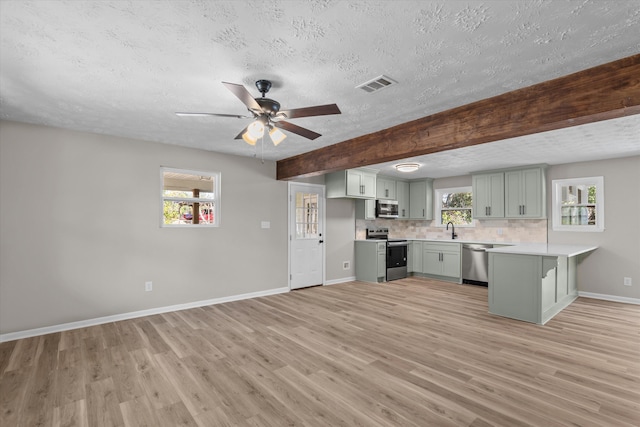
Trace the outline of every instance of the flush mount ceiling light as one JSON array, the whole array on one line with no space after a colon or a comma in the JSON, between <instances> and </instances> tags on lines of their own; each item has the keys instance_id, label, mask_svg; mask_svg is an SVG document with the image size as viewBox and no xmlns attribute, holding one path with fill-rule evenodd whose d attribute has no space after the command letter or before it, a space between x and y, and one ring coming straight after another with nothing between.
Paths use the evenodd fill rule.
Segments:
<instances>
[{"instance_id":1,"label":"flush mount ceiling light","mask_svg":"<svg viewBox=\"0 0 640 427\"><path fill-rule=\"evenodd\" d=\"M400 172L405 172L405 173L417 171L420 167L420 164L416 163L401 163L403 164L399 164L395 165L396 170Z\"/></svg>"}]
</instances>

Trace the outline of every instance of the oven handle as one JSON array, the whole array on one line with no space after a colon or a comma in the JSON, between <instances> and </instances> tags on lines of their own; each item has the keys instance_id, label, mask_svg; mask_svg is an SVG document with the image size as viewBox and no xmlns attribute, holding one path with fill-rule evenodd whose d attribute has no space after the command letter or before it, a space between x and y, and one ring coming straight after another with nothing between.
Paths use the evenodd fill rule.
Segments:
<instances>
[{"instance_id":1,"label":"oven handle","mask_svg":"<svg viewBox=\"0 0 640 427\"><path fill-rule=\"evenodd\" d=\"M408 242L387 242L387 246L391 247L395 247L408 246Z\"/></svg>"}]
</instances>

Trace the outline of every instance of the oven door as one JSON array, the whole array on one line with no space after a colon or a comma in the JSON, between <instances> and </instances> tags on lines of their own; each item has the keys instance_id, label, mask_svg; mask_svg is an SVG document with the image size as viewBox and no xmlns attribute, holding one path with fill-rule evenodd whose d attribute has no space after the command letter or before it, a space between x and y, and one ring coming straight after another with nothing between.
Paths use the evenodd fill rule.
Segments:
<instances>
[{"instance_id":1,"label":"oven door","mask_svg":"<svg viewBox=\"0 0 640 427\"><path fill-rule=\"evenodd\" d=\"M399 279L407 277L407 259L408 243L405 241L401 242L387 242L387 249L386 264L387 272L387 281Z\"/></svg>"}]
</instances>

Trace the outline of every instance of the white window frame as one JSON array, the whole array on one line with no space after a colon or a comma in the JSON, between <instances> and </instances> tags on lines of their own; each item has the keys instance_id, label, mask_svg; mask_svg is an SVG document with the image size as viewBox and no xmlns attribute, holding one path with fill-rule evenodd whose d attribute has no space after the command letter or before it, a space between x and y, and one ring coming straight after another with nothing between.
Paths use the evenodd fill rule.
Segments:
<instances>
[{"instance_id":1,"label":"white window frame","mask_svg":"<svg viewBox=\"0 0 640 427\"><path fill-rule=\"evenodd\" d=\"M159 216L161 228L204 228L219 227L221 223L221 172L201 171L183 169L161 166L160 169L160 207ZM191 175L204 176L208 176L212 177L214 182L213 189L214 198L199 198L167 197L164 196L164 172L172 172ZM214 206L214 223L185 224L164 224L164 201L183 201L193 203L209 203L213 202Z\"/></svg>"},{"instance_id":2,"label":"white window frame","mask_svg":"<svg viewBox=\"0 0 640 427\"><path fill-rule=\"evenodd\" d=\"M442 188L435 189L434 193L436 200L434 213L437 221L436 226L441 227L446 227L446 224L442 224L442 195L446 193L472 193L472 186L463 186L465 187ZM468 228L475 227L476 221L473 217L472 205L470 208L472 212L472 219L470 224L465 224L455 225L456 228ZM472 201L473 204L473 198Z\"/></svg>"},{"instance_id":3,"label":"white window frame","mask_svg":"<svg viewBox=\"0 0 640 427\"><path fill-rule=\"evenodd\" d=\"M552 180L552 227L553 231L590 232L603 232L605 228L604 215L604 176L595 176L597 177L574 178L566 179ZM596 189L596 223L593 225L562 225L562 188L569 186L578 186L580 185L592 186L595 185Z\"/></svg>"}]
</instances>

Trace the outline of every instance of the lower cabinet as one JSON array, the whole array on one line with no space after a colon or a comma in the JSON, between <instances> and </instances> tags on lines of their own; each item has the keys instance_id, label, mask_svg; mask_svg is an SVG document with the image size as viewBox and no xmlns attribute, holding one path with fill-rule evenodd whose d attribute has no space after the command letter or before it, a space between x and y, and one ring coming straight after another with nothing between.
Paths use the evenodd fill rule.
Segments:
<instances>
[{"instance_id":1,"label":"lower cabinet","mask_svg":"<svg viewBox=\"0 0 640 427\"><path fill-rule=\"evenodd\" d=\"M417 241L410 241L408 249L408 273L423 273L423 242Z\"/></svg>"},{"instance_id":2,"label":"lower cabinet","mask_svg":"<svg viewBox=\"0 0 640 427\"><path fill-rule=\"evenodd\" d=\"M386 279L386 242L373 240L357 240L355 243L355 262L356 280L368 282L384 282Z\"/></svg>"},{"instance_id":3,"label":"lower cabinet","mask_svg":"<svg viewBox=\"0 0 640 427\"><path fill-rule=\"evenodd\" d=\"M489 253L489 279L488 296L489 312L497 315L539 324L544 324L573 302L578 296L576 273L577 269L577 257L528 255L495 253Z\"/></svg>"},{"instance_id":4,"label":"lower cabinet","mask_svg":"<svg viewBox=\"0 0 640 427\"><path fill-rule=\"evenodd\" d=\"M458 243L437 243L423 242L422 273L427 275L440 277L459 281L461 276L461 245Z\"/></svg>"}]
</instances>

